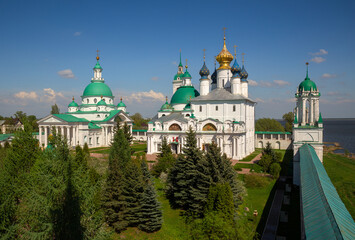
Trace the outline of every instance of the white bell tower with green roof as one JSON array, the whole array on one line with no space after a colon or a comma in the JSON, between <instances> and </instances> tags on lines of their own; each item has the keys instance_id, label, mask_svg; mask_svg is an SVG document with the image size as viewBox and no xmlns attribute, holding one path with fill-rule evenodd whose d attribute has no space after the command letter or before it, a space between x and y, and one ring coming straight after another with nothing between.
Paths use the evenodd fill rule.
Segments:
<instances>
[{"instance_id":1,"label":"white bell tower with green roof","mask_svg":"<svg viewBox=\"0 0 355 240\"><path fill-rule=\"evenodd\" d=\"M323 122L321 114L319 110L319 99L321 95L315 83L309 78L308 73L308 68L309 62L306 63L307 67L306 78L300 83L295 95L296 99L296 107L294 113L295 118L293 125L293 136L294 164L293 169L294 167L294 184L299 185L300 180L299 177L300 162L299 152L299 148L306 143L311 145L315 150L320 161L323 162Z\"/></svg>"}]
</instances>

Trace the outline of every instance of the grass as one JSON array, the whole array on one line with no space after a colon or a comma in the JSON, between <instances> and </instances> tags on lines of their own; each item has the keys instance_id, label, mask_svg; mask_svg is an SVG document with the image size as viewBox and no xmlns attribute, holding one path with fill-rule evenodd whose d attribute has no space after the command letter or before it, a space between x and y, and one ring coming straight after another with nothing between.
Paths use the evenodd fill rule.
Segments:
<instances>
[{"instance_id":1,"label":"grass","mask_svg":"<svg viewBox=\"0 0 355 240\"><path fill-rule=\"evenodd\" d=\"M140 230L136 228L129 228L125 231L120 234L114 234L113 238L115 239L144 240L142 239L163 240L188 239L188 230L183 218L180 216L181 210L175 210L170 208L169 201L165 198L163 189L164 189L163 183L161 183L160 179L155 179L155 186L157 190L158 199L162 205L163 217L163 224L161 230L154 233L147 233Z\"/></svg>"},{"instance_id":2,"label":"grass","mask_svg":"<svg viewBox=\"0 0 355 240\"><path fill-rule=\"evenodd\" d=\"M133 143L131 146L132 150L134 150L136 152L145 152L147 148L147 144L145 143ZM92 153L109 154L110 150L110 148L108 147L100 147L96 148L91 148L90 151Z\"/></svg>"},{"instance_id":3,"label":"grass","mask_svg":"<svg viewBox=\"0 0 355 240\"><path fill-rule=\"evenodd\" d=\"M345 157L346 156L330 153L326 153L323 157L323 163L328 175L336 189L341 199L345 205L354 220L355 218L355 173L354 175L355 169L355 160Z\"/></svg>"},{"instance_id":4,"label":"grass","mask_svg":"<svg viewBox=\"0 0 355 240\"><path fill-rule=\"evenodd\" d=\"M255 150L255 151L246 157L239 161L244 162L248 162L250 161L259 154L261 153L262 149L260 148L256 149Z\"/></svg>"}]
</instances>

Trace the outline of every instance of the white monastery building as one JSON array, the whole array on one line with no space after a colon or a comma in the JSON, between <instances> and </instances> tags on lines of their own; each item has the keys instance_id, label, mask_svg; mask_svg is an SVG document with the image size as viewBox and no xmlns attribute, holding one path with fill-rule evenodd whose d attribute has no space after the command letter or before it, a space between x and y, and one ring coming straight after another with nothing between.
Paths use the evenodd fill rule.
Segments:
<instances>
[{"instance_id":1,"label":"white monastery building","mask_svg":"<svg viewBox=\"0 0 355 240\"><path fill-rule=\"evenodd\" d=\"M77 104L74 100L68 105L68 112L61 114L52 114L38 121L39 127L39 138L40 146L48 147L48 137L51 133L53 127L67 139L69 146L83 145L87 143L89 147L109 146L114 135L114 128L116 127L118 118L121 124L126 123L130 126L130 130L132 133L132 121L126 112L126 106L121 100L116 106L114 103L114 97L109 86L105 84L104 78L102 78L102 72L103 70L99 62L99 56L96 56L97 62L94 68L94 76L91 81L91 82L85 89L81 98L81 105Z\"/></svg>"},{"instance_id":2,"label":"white monastery building","mask_svg":"<svg viewBox=\"0 0 355 240\"><path fill-rule=\"evenodd\" d=\"M199 148L208 152L209 143L215 142L227 156L233 159L241 159L254 151L255 147L254 141L255 141L254 107L256 103L248 97L248 74L244 66L244 59L242 68L238 65L235 52L235 59L227 49L224 36L224 42L222 51L215 58L219 63L219 68L211 75L204 61L203 65L200 71L200 93L195 89L191 82L191 76L188 71L187 66L184 73L180 55L180 63L178 67L178 71L173 80L173 95L169 104L168 99L148 125L147 138L147 154L158 153L163 139L166 138L174 153L180 153L184 144L186 133L190 127L196 132L197 142ZM230 66L233 59L234 63Z\"/></svg>"}]
</instances>

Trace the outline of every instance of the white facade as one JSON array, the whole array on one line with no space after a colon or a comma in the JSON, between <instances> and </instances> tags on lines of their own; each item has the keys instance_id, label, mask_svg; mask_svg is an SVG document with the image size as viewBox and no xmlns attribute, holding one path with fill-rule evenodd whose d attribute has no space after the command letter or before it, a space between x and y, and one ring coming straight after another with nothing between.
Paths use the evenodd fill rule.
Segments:
<instances>
[{"instance_id":1,"label":"white facade","mask_svg":"<svg viewBox=\"0 0 355 240\"><path fill-rule=\"evenodd\" d=\"M114 97L109 87L104 83L104 79L102 77L102 69L99 63L99 59L97 56L97 63L94 69L94 78L92 78L91 83L85 88L80 105L79 105L73 100L68 107L68 112L61 114L52 114L38 121L39 127L39 140L40 146L47 147L48 145L48 137L54 132L59 133L66 138L70 147L74 147L77 145L83 146L86 142L89 147L96 147L109 146L114 136L114 130L118 122L122 125L126 122L129 126L132 133L132 121L126 112L126 105L121 101L118 105L114 105ZM115 121L118 117L119 121Z\"/></svg>"},{"instance_id":2,"label":"white facade","mask_svg":"<svg viewBox=\"0 0 355 240\"><path fill-rule=\"evenodd\" d=\"M307 65L307 74L305 79L299 86L295 95L296 99L297 99L295 111L294 112L295 116L295 120L293 126L293 147L294 155L293 162L294 160L293 169L293 180L294 184L299 185L300 183L299 170L300 172L300 163L299 148L304 144L310 144L314 148L317 155L321 162L323 162L323 121L319 109L319 103L320 93L314 82L309 79L308 74L308 62Z\"/></svg>"},{"instance_id":3,"label":"white facade","mask_svg":"<svg viewBox=\"0 0 355 240\"><path fill-rule=\"evenodd\" d=\"M148 154L158 153L164 137L170 143L174 153L180 153L185 143L186 133L190 127L196 132L197 144L200 149L208 151L208 147L212 142L216 143L229 158L236 159L241 159L253 152L255 148L255 126L254 122L255 116L254 110L255 102L248 98L248 89L247 74L243 66L242 72L236 60L231 68L229 63L233 60L233 56L228 52L225 43L221 52L216 58L221 65L212 76L216 76L216 80L212 80L205 63L200 71L200 94L193 87L189 87L191 80L190 74L186 71L182 76L182 69L179 67L177 76L181 77L185 80L182 85L178 88L174 84L176 80L173 81L173 95L169 105L167 101L148 125L147 138ZM211 86L215 83L216 88Z\"/></svg>"}]
</instances>

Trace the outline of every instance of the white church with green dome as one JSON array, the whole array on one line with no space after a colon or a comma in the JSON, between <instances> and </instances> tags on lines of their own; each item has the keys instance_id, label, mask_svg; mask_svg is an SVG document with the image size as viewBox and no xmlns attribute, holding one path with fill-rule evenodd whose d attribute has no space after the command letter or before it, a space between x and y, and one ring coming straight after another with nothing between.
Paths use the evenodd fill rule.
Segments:
<instances>
[{"instance_id":1,"label":"white church with green dome","mask_svg":"<svg viewBox=\"0 0 355 240\"><path fill-rule=\"evenodd\" d=\"M191 77L187 65L184 73L180 55L180 63L178 66L178 71L173 80L173 95L169 103L167 98L155 117L148 123L147 140L147 154L153 154L159 152L162 141L165 138L171 146L174 153L180 153L185 142L186 132L191 126L196 133L198 147L206 151L211 143L215 142L228 157L236 160L241 159L253 152L255 148L254 143L255 124L254 107L256 103L248 97L248 74L244 66L244 60L242 68L238 65L237 60L227 49L224 37L223 49L216 58L220 65L211 76L205 61L199 73L201 77L200 80L199 93L194 87L191 82ZM234 64L230 64L234 58Z\"/></svg>"},{"instance_id":2,"label":"white church with green dome","mask_svg":"<svg viewBox=\"0 0 355 240\"><path fill-rule=\"evenodd\" d=\"M69 146L83 145L87 143L89 147L94 147L109 146L114 135L114 129L116 126L117 117L121 123L128 123L132 132L132 126L133 122L126 112L126 106L122 100L116 105L114 103L114 97L111 90L102 77L102 72L103 70L99 62L99 57L97 56L97 62L94 68L94 76L91 80L91 82L85 89L81 98L81 104L76 103L73 96L72 102L68 106L68 112L61 114L52 114L42 119L38 122L39 126L39 138L40 146L46 147L48 144L48 137L51 133L53 127L65 137L68 141Z\"/></svg>"}]
</instances>

